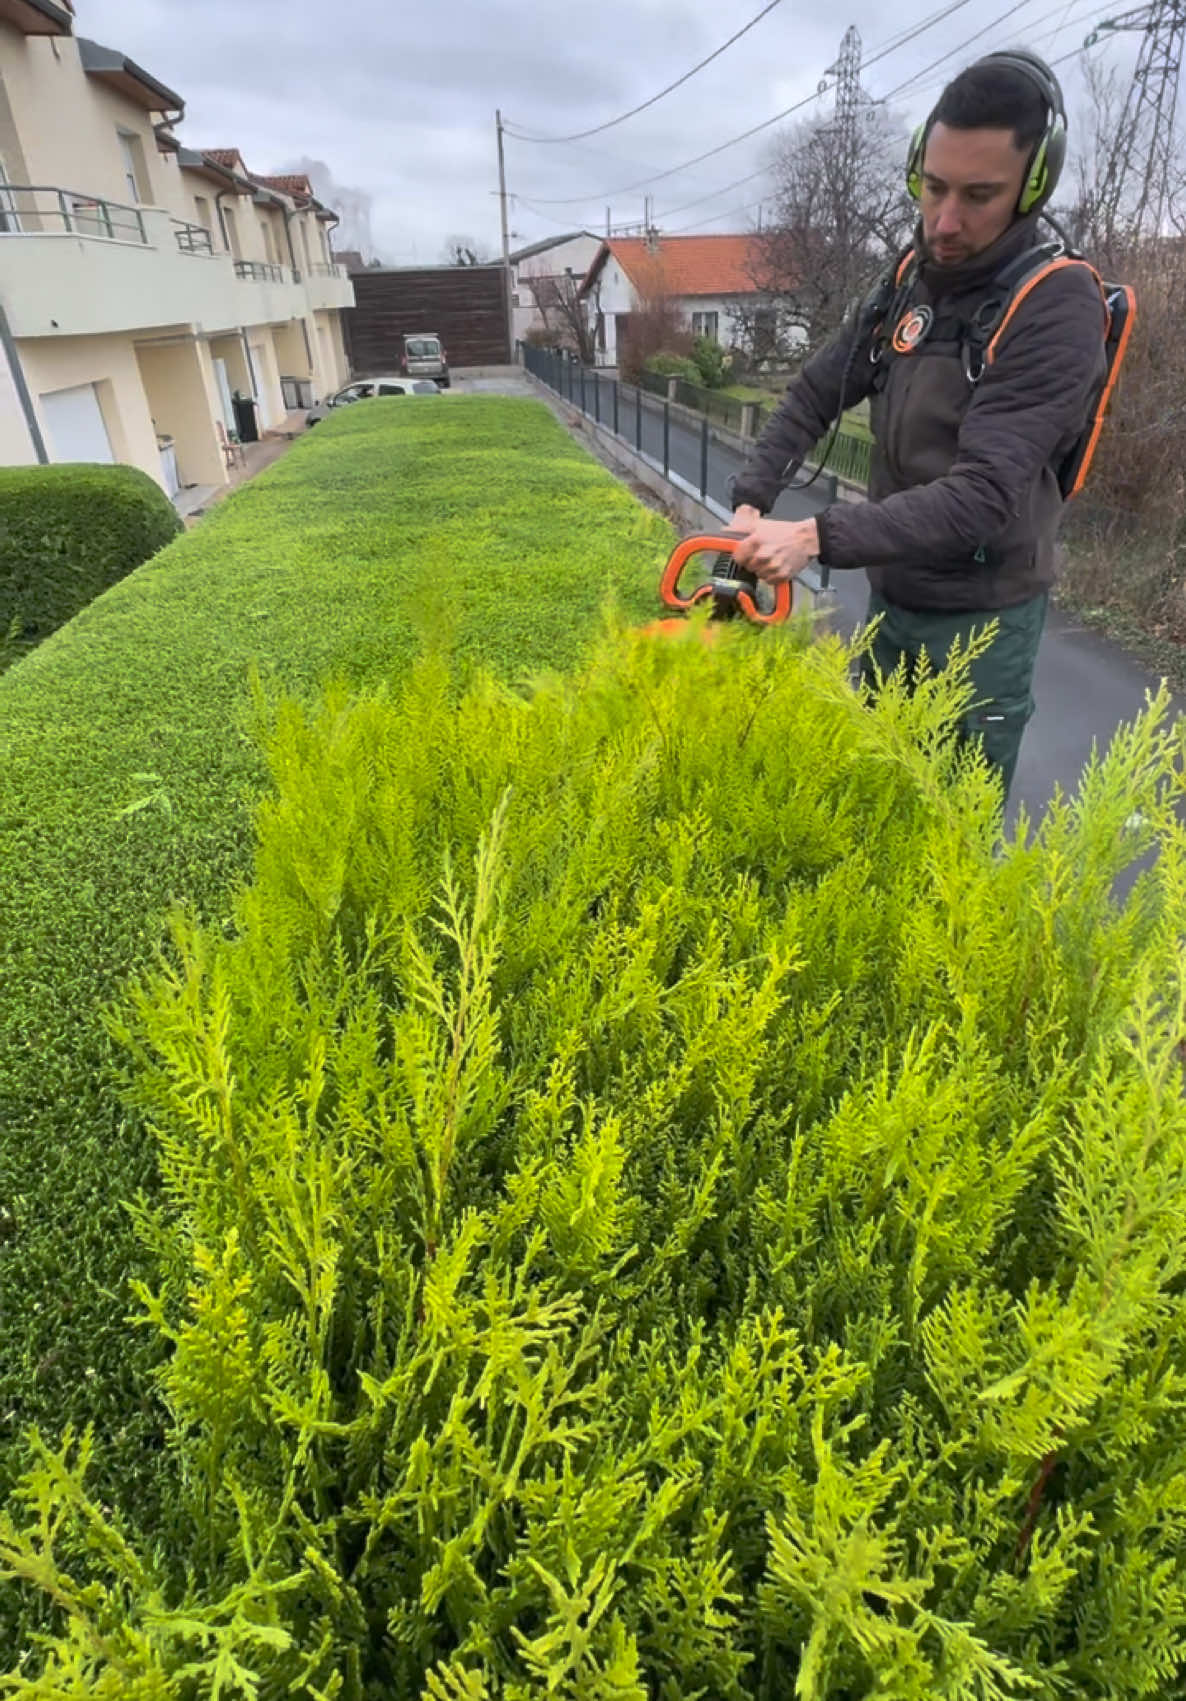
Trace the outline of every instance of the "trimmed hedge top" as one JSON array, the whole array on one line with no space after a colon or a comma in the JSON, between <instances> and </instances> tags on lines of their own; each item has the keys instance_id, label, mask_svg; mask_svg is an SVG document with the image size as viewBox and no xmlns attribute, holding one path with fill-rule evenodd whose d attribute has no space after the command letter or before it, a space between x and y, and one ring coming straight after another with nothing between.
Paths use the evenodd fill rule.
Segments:
<instances>
[{"instance_id":1,"label":"trimmed hedge top","mask_svg":"<svg viewBox=\"0 0 1186 1701\"><path fill-rule=\"evenodd\" d=\"M96 596L161 550L183 529L180 518L161 488L141 469L123 465L61 464L29 467L0 467L0 668L70 620Z\"/></svg>"},{"instance_id":2,"label":"trimmed hedge top","mask_svg":"<svg viewBox=\"0 0 1186 1701\"><path fill-rule=\"evenodd\" d=\"M334 675L364 686L399 677L426 641L452 650L463 670L482 657L506 677L577 661L611 593L631 620L655 612L657 573L673 534L570 439L541 404L504 398L451 398L372 402L339 412L145 567L109 590L0 680L0 1228L5 1323L0 1335L0 1498L10 1481L24 1423L96 1419L119 1494L148 1497L160 1420L125 1325L128 1277L144 1267L121 1202L154 1180L155 1158L141 1129L129 1123L105 1074L109 1053L96 1008L160 940L159 914L176 898L217 921L250 851L248 802L266 776L246 726L252 669L303 697Z\"/></svg>"}]
</instances>

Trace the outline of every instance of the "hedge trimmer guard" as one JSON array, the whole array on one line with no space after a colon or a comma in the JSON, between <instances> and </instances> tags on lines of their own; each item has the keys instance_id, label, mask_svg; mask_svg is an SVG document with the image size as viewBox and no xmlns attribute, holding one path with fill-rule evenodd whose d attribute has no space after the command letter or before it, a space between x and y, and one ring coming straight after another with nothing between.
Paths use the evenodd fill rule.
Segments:
<instances>
[{"instance_id":1,"label":"hedge trimmer guard","mask_svg":"<svg viewBox=\"0 0 1186 1701\"><path fill-rule=\"evenodd\" d=\"M726 532L717 536L695 535L680 542L668 560L660 581L660 595L665 605L684 613L711 598L711 621L733 620L740 617L758 625L782 624L790 616L793 599L790 581L776 584L773 609L765 610L757 606L756 593L759 582L756 576L735 565L733 558L735 550L746 534L741 532ZM681 591L680 582L684 568L693 556L710 550L716 557L709 577L689 592Z\"/></svg>"}]
</instances>

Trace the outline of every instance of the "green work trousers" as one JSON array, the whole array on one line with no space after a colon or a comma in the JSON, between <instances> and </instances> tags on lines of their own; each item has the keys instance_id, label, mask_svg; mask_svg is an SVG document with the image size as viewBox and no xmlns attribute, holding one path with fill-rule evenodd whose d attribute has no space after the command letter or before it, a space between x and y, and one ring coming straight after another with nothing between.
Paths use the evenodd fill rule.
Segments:
<instances>
[{"instance_id":1,"label":"green work trousers","mask_svg":"<svg viewBox=\"0 0 1186 1701\"><path fill-rule=\"evenodd\" d=\"M866 684L876 690L874 666L888 677L905 658L907 677L912 680L921 655L925 650L933 670L942 671L955 640L966 642L973 632L982 632L994 621L999 629L990 647L970 667L976 697L959 726L962 739L977 743L990 766L999 773L1007 800L1015 771L1023 733L1035 709L1032 680L1049 600L1047 592L1003 610L952 614L904 610L872 592L866 619L881 618L870 656L863 658L862 671Z\"/></svg>"}]
</instances>

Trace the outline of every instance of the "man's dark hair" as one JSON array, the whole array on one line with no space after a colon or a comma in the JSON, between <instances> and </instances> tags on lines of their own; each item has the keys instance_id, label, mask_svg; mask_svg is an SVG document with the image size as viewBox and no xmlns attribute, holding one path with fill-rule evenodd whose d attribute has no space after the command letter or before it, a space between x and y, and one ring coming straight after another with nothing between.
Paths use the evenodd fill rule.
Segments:
<instances>
[{"instance_id":1,"label":"man's dark hair","mask_svg":"<svg viewBox=\"0 0 1186 1701\"><path fill-rule=\"evenodd\" d=\"M945 88L933 113L933 120L955 129L1006 128L1012 130L1015 144L1020 151L1029 153L1042 137L1048 122L1047 104L1034 82L1023 73L1007 64L973 64L962 72Z\"/></svg>"}]
</instances>

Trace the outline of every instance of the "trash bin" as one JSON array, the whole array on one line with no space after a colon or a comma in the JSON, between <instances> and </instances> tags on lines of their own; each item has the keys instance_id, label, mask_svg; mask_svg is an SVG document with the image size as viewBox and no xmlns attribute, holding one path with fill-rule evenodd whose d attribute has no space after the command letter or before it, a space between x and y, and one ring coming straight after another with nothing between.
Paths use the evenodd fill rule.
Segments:
<instances>
[{"instance_id":1,"label":"trash bin","mask_svg":"<svg viewBox=\"0 0 1186 1701\"><path fill-rule=\"evenodd\" d=\"M253 399L236 391L232 398L237 433L240 443L253 443L259 441L259 435L256 417L256 405Z\"/></svg>"}]
</instances>

